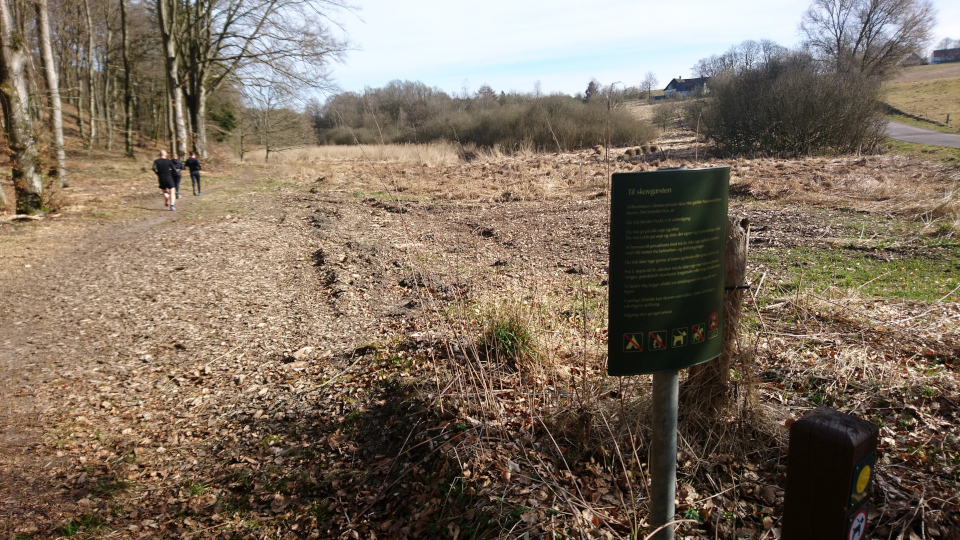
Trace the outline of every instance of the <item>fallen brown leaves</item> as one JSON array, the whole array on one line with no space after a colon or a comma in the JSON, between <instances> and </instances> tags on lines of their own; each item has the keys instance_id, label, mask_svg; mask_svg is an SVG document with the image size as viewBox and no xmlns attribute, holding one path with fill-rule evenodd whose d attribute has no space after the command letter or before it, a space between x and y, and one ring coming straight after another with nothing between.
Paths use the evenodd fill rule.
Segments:
<instances>
[{"instance_id":1,"label":"fallen brown leaves","mask_svg":"<svg viewBox=\"0 0 960 540\"><path fill-rule=\"evenodd\" d=\"M30 268L7 274L0 284L10 307L0 318L2 350L3 428L0 530L12 535L101 537L274 538L530 537L639 538L650 529L646 519L649 379L604 377L608 208L604 196L608 171L655 167L653 160L604 162L592 153L418 165L360 160L299 164L280 180L256 180L259 169L213 183L202 200L185 199L176 218L118 221L105 226L73 221L3 225L2 234L23 234L27 227L76 227L71 245L31 255ZM817 405L831 405L882 425L881 464L870 523L881 535L950 538L957 524L957 304L949 302L927 305L852 296L820 297L813 293L757 300L742 348L758 384L736 384L731 414L707 424L688 412L680 438L678 514L685 537L778 537L785 482L786 421ZM925 174L912 180L888 167L891 157L783 162L761 160L733 163L737 188L761 199L836 205L841 200L863 211L897 211L938 194L945 173L913 164ZM751 216L766 249L842 234L835 226L795 209L790 215L735 198L733 209ZM534 334L537 355L500 359L481 344L484 316L512 309ZM918 187L896 203L855 187L862 170L884 171L893 192ZM668 141L657 161L680 164L682 141ZM40 247L52 234L34 232Z\"/></svg>"}]
</instances>

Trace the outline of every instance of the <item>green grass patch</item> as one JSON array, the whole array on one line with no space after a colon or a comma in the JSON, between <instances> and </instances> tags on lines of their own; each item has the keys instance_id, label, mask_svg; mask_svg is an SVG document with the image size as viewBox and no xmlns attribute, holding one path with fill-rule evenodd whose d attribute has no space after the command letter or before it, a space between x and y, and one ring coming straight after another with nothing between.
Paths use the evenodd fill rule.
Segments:
<instances>
[{"instance_id":1,"label":"green grass patch","mask_svg":"<svg viewBox=\"0 0 960 540\"><path fill-rule=\"evenodd\" d=\"M103 526L103 521L101 517L93 513L88 513L70 519L64 522L58 527L59 531L63 536L70 537L76 536L81 533L91 533Z\"/></svg>"},{"instance_id":2,"label":"green grass patch","mask_svg":"<svg viewBox=\"0 0 960 540\"><path fill-rule=\"evenodd\" d=\"M535 357L537 349L530 323L520 304L502 304L487 311L483 316L483 337L477 348L488 357L509 361L519 361Z\"/></svg>"},{"instance_id":3,"label":"green grass patch","mask_svg":"<svg viewBox=\"0 0 960 540\"><path fill-rule=\"evenodd\" d=\"M756 252L751 256L751 263L762 265L770 269L779 281L777 285L784 294L794 293L799 289L824 290L831 287L848 290L855 289L867 295L896 298L906 298L924 301L934 301L944 296L960 284L960 256L956 249L938 250L937 257L919 256L905 256L886 261L881 250L865 251L850 249L820 249L805 247L797 247L788 249Z\"/></svg>"},{"instance_id":4,"label":"green grass patch","mask_svg":"<svg viewBox=\"0 0 960 540\"><path fill-rule=\"evenodd\" d=\"M915 144L891 139L887 139L886 144L889 153L912 156L929 161L939 162L950 165L960 166L960 149L956 148Z\"/></svg>"},{"instance_id":5,"label":"green grass patch","mask_svg":"<svg viewBox=\"0 0 960 540\"><path fill-rule=\"evenodd\" d=\"M197 497L205 495L210 489L207 485L200 481L194 481L185 485L185 491L189 497Z\"/></svg>"},{"instance_id":6,"label":"green grass patch","mask_svg":"<svg viewBox=\"0 0 960 540\"><path fill-rule=\"evenodd\" d=\"M928 121L920 120L911 117L898 114L888 114L884 117L891 121L924 129L948 133L956 133L956 129L951 126L947 126Z\"/></svg>"}]
</instances>

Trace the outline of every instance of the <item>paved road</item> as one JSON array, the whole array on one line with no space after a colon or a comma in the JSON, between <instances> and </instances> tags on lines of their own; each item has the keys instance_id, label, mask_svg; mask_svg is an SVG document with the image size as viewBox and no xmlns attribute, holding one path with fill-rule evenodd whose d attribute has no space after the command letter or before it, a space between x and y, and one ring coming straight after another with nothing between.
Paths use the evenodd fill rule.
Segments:
<instances>
[{"instance_id":1,"label":"paved road","mask_svg":"<svg viewBox=\"0 0 960 540\"><path fill-rule=\"evenodd\" d=\"M946 133L919 128L890 121L886 127L886 133L888 137L902 141L919 144L943 146L960 148L960 135Z\"/></svg>"}]
</instances>

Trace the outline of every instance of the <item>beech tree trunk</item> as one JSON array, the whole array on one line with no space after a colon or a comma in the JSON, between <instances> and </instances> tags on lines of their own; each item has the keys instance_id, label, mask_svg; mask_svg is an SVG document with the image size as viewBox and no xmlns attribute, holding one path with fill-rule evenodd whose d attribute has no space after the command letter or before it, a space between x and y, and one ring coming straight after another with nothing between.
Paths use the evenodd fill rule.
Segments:
<instances>
[{"instance_id":1,"label":"beech tree trunk","mask_svg":"<svg viewBox=\"0 0 960 540\"><path fill-rule=\"evenodd\" d=\"M94 41L93 27L91 13L89 7L89 0L84 0L82 4L85 14L88 40L87 47L87 70L88 92L89 111L90 115L89 122L89 139L91 146L98 135L96 120L97 112L95 85L95 78L94 74L95 70Z\"/></svg>"},{"instance_id":2,"label":"beech tree trunk","mask_svg":"<svg viewBox=\"0 0 960 540\"><path fill-rule=\"evenodd\" d=\"M173 107L172 111L175 136L175 151L182 156L187 153L187 137L183 111L183 103L181 85L178 73L178 59L173 35L175 18L172 12L176 4L165 0L157 0L157 4L163 49L165 60L168 91Z\"/></svg>"},{"instance_id":3,"label":"beech tree trunk","mask_svg":"<svg viewBox=\"0 0 960 540\"><path fill-rule=\"evenodd\" d=\"M50 125L53 136L53 143L56 161L57 186L61 188L67 187L66 166L63 131L62 106L59 85L59 80L52 51L47 0L35 0L36 13L41 56L41 63L45 76L50 104Z\"/></svg>"},{"instance_id":4,"label":"beech tree trunk","mask_svg":"<svg viewBox=\"0 0 960 540\"><path fill-rule=\"evenodd\" d=\"M83 116L83 78L81 74L81 44L79 36L77 38L75 52L75 70L77 89L76 99L77 117L78 132L81 140L86 141L86 131Z\"/></svg>"},{"instance_id":5,"label":"beech tree trunk","mask_svg":"<svg viewBox=\"0 0 960 540\"><path fill-rule=\"evenodd\" d=\"M29 59L25 39L16 33L9 0L0 0L0 102L4 115L8 146L12 155L12 176L16 197L16 212L24 214L35 214L42 211L42 183L39 167L38 154L31 127L25 70L26 63Z\"/></svg>"},{"instance_id":6,"label":"beech tree trunk","mask_svg":"<svg viewBox=\"0 0 960 540\"><path fill-rule=\"evenodd\" d=\"M188 99L188 107L191 123L193 148L203 160L207 158L207 146L205 122L205 110L207 95L205 86L205 82L202 77L198 77L199 80L192 82L194 87Z\"/></svg>"},{"instance_id":7,"label":"beech tree trunk","mask_svg":"<svg viewBox=\"0 0 960 540\"><path fill-rule=\"evenodd\" d=\"M110 71L110 58L109 54L111 49L112 43L113 32L107 23L107 30L103 64L102 105L102 113L103 122L106 132L106 147L108 151L113 151L113 108L111 105L113 101Z\"/></svg>"}]
</instances>

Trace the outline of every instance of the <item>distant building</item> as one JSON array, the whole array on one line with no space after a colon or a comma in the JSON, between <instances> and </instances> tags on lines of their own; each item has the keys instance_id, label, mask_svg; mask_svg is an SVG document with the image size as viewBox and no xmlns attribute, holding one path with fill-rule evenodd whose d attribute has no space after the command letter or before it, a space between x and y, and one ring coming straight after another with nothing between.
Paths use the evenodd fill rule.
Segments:
<instances>
[{"instance_id":1,"label":"distant building","mask_svg":"<svg viewBox=\"0 0 960 540\"><path fill-rule=\"evenodd\" d=\"M710 78L706 77L687 79L685 80L679 77L671 80L664 90L664 97L670 97L675 95L686 96L704 93L708 92L707 84Z\"/></svg>"},{"instance_id":2,"label":"distant building","mask_svg":"<svg viewBox=\"0 0 960 540\"><path fill-rule=\"evenodd\" d=\"M960 48L952 48L950 49L934 50L931 62L935 64L954 62L960 61Z\"/></svg>"}]
</instances>

